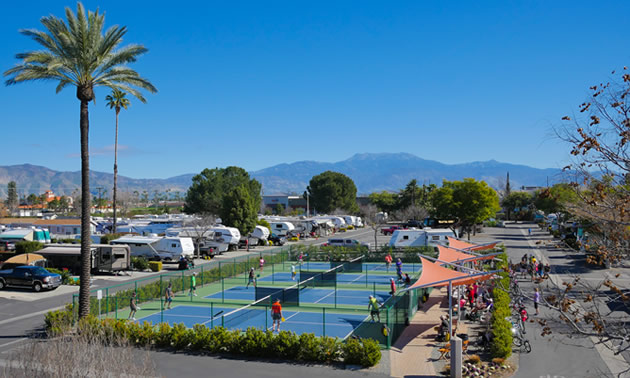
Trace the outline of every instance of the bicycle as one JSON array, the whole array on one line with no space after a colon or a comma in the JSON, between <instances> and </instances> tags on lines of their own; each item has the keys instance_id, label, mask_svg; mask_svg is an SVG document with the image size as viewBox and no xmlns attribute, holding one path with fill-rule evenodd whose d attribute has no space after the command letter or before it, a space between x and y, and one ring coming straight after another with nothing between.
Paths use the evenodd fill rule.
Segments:
<instances>
[{"instance_id":1,"label":"bicycle","mask_svg":"<svg viewBox=\"0 0 630 378\"><path fill-rule=\"evenodd\" d=\"M513 340L513 345L519 348L519 352L523 352L530 353L532 349L530 343L524 336L524 328L520 322L514 322L508 318L512 325L511 329Z\"/></svg>"}]
</instances>

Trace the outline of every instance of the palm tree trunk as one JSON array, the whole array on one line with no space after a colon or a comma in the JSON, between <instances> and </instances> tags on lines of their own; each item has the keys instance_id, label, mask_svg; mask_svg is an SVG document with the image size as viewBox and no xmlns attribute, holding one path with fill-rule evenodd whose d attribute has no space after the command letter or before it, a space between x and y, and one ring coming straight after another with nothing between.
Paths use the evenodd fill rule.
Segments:
<instances>
[{"instance_id":1,"label":"palm tree trunk","mask_svg":"<svg viewBox=\"0 0 630 378\"><path fill-rule=\"evenodd\" d=\"M115 150L114 171L114 175L113 198L113 218L112 233L116 233L117 210L117 206L116 202L117 198L117 154L118 132L118 118L120 109L118 107L116 110L116 115L115 138Z\"/></svg>"},{"instance_id":2,"label":"palm tree trunk","mask_svg":"<svg viewBox=\"0 0 630 378\"><path fill-rule=\"evenodd\" d=\"M89 314L90 304L90 270L91 266L90 241L90 220L91 200L89 180L89 143L88 136L89 134L88 101L81 99L80 118L80 133L81 155L81 175L82 179L81 186L81 193L82 197L81 204L81 264L80 281L79 304L79 318L85 317Z\"/></svg>"}]
</instances>

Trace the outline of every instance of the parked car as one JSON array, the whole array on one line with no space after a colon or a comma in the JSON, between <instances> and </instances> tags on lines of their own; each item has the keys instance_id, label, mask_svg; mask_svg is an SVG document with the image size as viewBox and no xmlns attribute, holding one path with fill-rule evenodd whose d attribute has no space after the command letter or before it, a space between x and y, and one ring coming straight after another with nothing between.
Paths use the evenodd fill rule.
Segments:
<instances>
[{"instance_id":1,"label":"parked car","mask_svg":"<svg viewBox=\"0 0 630 378\"><path fill-rule=\"evenodd\" d=\"M44 268L36 266L20 266L13 269L3 270L0 271L0 289L11 286L16 287L31 287L35 292L39 292L43 289L54 289L61 285L62 281L61 275L55 273L51 273Z\"/></svg>"},{"instance_id":2,"label":"parked car","mask_svg":"<svg viewBox=\"0 0 630 378\"><path fill-rule=\"evenodd\" d=\"M2 249L6 251L15 251L15 241L0 240L0 249Z\"/></svg>"},{"instance_id":3,"label":"parked car","mask_svg":"<svg viewBox=\"0 0 630 378\"><path fill-rule=\"evenodd\" d=\"M287 241L286 237L277 235L275 234L271 234L268 238L269 242L270 241L275 245L283 246Z\"/></svg>"},{"instance_id":4,"label":"parked car","mask_svg":"<svg viewBox=\"0 0 630 378\"><path fill-rule=\"evenodd\" d=\"M345 247L347 248L370 247L370 243L362 243L355 239L345 239L331 238L323 245L326 246Z\"/></svg>"},{"instance_id":5,"label":"parked car","mask_svg":"<svg viewBox=\"0 0 630 378\"><path fill-rule=\"evenodd\" d=\"M394 231L401 229L403 229L403 227L401 226L392 226L385 228L381 229L381 233L384 235L389 235L393 234Z\"/></svg>"},{"instance_id":6,"label":"parked car","mask_svg":"<svg viewBox=\"0 0 630 378\"><path fill-rule=\"evenodd\" d=\"M424 222L421 220L417 220L411 219L406 222L403 225L404 228L423 228L424 226Z\"/></svg>"}]
</instances>

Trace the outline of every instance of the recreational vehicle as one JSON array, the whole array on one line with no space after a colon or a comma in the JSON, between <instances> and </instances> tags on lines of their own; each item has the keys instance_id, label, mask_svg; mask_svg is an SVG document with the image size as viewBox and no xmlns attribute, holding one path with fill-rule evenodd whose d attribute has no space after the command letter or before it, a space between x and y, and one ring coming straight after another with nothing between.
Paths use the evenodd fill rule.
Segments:
<instances>
[{"instance_id":1,"label":"recreational vehicle","mask_svg":"<svg viewBox=\"0 0 630 378\"><path fill-rule=\"evenodd\" d=\"M434 229L426 228L424 229L399 229L394 231L390 240L389 246L394 247L407 247L436 246L439 244L444 245L447 243L447 236L453 237L457 237L455 233L450 229Z\"/></svg>"},{"instance_id":2,"label":"recreational vehicle","mask_svg":"<svg viewBox=\"0 0 630 378\"><path fill-rule=\"evenodd\" d=\"M110 244L117 245L128 245L131 251L131 256L140 257L144 257L151 260L178 261L181 256L188 257L192 257L194 253L194 245L192 239L188 237L159 237L155 235L149 236L126 235L118 239L111 241Z\"/></svg>"},{"instance_id":3,"label":"recreational vehicle","mask_svg":"<svg viewBox=\"0 0 630 378\"><path fill-rule=\"evenodd\" d=\"M268 228L264 226L258 225L257 225L250 235L251 238L253 238L257 239L259 245L260 244L266 244L268 238L270 234L270 232Z\"/></svg>"},{"instance_id":4,"label":"recreational vehicle","mask_svg":"<svg viewBox=\"0 0 630 378\"><path fill-rule=\"evenodd\" d=\"M115 245L93 244L90 246L91 256L91 269L92 273L105 272L116 273L114 272L130 270L130 248L125 245ZM56 244L47 246L36 253L46 258L48 267L54 267L60 269L67 269L76 274L80 273L81 267L81 247L77 244Z\"/></svg>"},{"instance_id":5,"label":"recreational vehicle","mask_svg":"<svg viewBox=\"0 0 630 378\"><path fill-rule=\"evenodd\" d=\"M295 228L295 227L292 223L288 222L274 222L270 224L272 233L279 236L287 236L287 234L296 229Z\"/></svg>"}]
</instances>

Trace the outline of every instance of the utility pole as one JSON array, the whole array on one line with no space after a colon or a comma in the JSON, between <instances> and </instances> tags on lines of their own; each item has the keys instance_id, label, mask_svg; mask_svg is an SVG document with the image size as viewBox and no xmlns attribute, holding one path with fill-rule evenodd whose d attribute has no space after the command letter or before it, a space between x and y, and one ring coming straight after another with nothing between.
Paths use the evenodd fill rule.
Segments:
<instances>
[{"instance_id":1,"label":"utility pole","mask_svg":"<svg viewBox=\"0 0 630 378\"><path fill-rule=\"evenodd\" d=\"M103 188L104 187L97 187L96 189L98 190L99 194L98 208L100 213L102 213L101 208L101 203L102 197L101 192Z\"/></svg>"}]
</instances>

